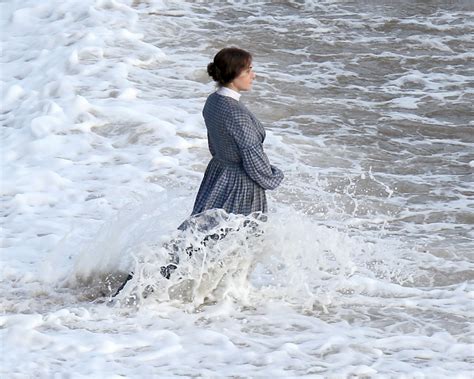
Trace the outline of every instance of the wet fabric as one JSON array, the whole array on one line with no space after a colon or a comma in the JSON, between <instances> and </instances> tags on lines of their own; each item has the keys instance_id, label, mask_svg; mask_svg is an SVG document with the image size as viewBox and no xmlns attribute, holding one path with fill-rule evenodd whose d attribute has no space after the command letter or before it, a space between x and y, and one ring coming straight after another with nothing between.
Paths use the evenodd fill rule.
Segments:
<instances>
[{"instance_id":1,"label":"wet fabric","mask_svg":"<svg viewBox=\"0 0 474 379\"><path fill-rule=\"evenodd\" d=\"M197 214L209 209L223 209L227 212L231 213L247 215L254 212L267 212L267 205L265 190L275 189L281 182L284 174L277 168L271 165L263 149L263 144L265 137L265 131L262 125L256 118L245 106L235 99L214 92L208 98L203 110L203 114L207 128L209 148L212 158L208 165L195 202L192 214Z\"/></svg>"}]
</instances>

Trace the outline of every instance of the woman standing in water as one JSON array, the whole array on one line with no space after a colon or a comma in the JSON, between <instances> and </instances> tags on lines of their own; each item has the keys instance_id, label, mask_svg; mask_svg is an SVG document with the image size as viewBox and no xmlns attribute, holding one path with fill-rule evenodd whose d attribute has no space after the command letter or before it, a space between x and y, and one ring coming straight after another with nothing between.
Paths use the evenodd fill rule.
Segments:
<instances>
[{"instance_id":1,"label":"woman standing in water","mask_svg":"<svg viewBox=\"0 0 474 379\"><path fill-rule=\"evenodd\" d=\"M203 110L203 114L208 134L208 143L212 158L208 165L195 202L192 214L197 214L209 209L223 209L229 213L248 215L256 211L267 212L267 204L265 190L275 189L281 182L283 178L282 171L271 165L263 149L265 134L264 128L254 115L240 102L240 92L250 90L256 75L252 70L252 55L240 48L225 48L218 52L211 63L207 67L207 72L218 85L218 89L208 97Z\"/></svg>"},{"instance_id":2,"label":"woman standing in water","mask_svg":"<svg viewBox=\"0 0 474 379\"><path fill-rule=\"evenodd\" d=\"M254 115L240 102L240 92L250 90L256 74L252 71L252 55L241 49L231 47L220 50L206 69L218 86L218 90L209 96L204 106L203 113L208 135L208 143L212 158L208 165L193 208L192 216L210 209L222 209L229 213L248 215L254 212L267 212L267 204L265 190L275 189L283 179L282 171L271 165L263 149L265 134L264 128ZM160 272L168 280L179 262L179 258L173 249L171 263L161 267ZM114 296L118 294L129 280L133 278L133 273L130 273L125 281L116 292ZM187 228L189 219L177 229L183 230ZM185 251L191 256L192 248Z\"/></svg>"},{"instance_id":3,"label":"woman standing in water","mask_svg":"<svg viewBox=\"0 0 474 379\"><path fill-rule=\"evenodd\" d=\"M256 74L252 71L252 55L241 49L232 47L221 49L207 67L207 72L218 85L218 89L208 97L203 110L203 115L207 130L209 148L212 158L208 165L193 207L192 216L198 215L183 222L178 229L184 231L197 219L199 223L208 223L213 226L215 221L212 216L206 220L201 213L213 209L223 209L228 213L248 215L254 212L267 212L267 204L265 191L276 188L283 179L282 171L271 165L263 149L265 134L264 128L254 115L240 102L240 92L250 90ZM172 263L161 267L161 274L168 279L177 266L180 257L172 253ZM219 239L225 236L225 231L223 235L208 235L200 244L205 245L207 238ZM185 249L187 254L191 256L193 252L199 250L191 245Z\"/></svg>"}]
</instances>

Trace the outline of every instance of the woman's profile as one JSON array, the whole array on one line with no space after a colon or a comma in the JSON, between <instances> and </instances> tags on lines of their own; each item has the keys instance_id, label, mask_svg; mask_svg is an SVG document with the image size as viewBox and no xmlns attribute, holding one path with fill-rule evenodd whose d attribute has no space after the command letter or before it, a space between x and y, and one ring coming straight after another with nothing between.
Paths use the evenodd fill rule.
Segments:
<instances>
[{"instance_id":1,"label":"woman's profile","mask_svg":"<svg viewBox=\"0 0 474 379\"><path fill-rule=\"evenodd\" d=\"M252 55L246 51L235 47L221 49L215 56L213 60L207 67L207 72L217 84L218 89L208 97L203 110L203 115L207 130L209 148L212 158L208 165L197 195L192 213L194 215L210 209L222 209L229 213L248 215L254 212L267 212L267 204L265 191L276 188L283 179L282 171L271 165L263 147L265 136L265 129L258 120L240 101L241 91L247 91L251 89L255 74L252 69Z\"/></svg>"}]
</instances>

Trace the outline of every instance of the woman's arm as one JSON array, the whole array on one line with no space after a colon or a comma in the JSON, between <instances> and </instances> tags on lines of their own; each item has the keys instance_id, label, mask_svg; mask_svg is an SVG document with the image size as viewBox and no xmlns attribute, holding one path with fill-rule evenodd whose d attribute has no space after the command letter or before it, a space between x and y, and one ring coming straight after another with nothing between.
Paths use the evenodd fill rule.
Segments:
<instances>
[{"instance_id":1,"label":"woman's arm","mask_svg":"<svg viewBox=\"0 0 474 379\"><path fill-rule=\"evenodd\" d=\"M261 137L249 115L243 113L233 114L232 120L232 124L229 129L239 149L243 164L244 169L251 179L263 188L271 190L277 187L282 181L284 176L281 170L271 165L268 158L263 149Z\"/></svg>"}]
</instances>

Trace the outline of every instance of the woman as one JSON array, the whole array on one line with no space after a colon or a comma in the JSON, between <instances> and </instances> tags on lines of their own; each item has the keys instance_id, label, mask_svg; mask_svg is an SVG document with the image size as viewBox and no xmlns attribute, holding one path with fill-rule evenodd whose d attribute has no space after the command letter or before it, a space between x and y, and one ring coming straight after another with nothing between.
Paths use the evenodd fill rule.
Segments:
<instances>
[{"instance_id":1,"label":"woman","mask_svg":"<svg viewBox=\"0 0 474 379\"><path fill-rule=\"evenodd\" d=\"M275 189L281 182L283 178L282 171L271 165L263 149L263 144L265 137L265 131L262 125L252 113L239 101L241 91L247 91L251 89L255 74L252 70L252 55L240 48L225 48L218 52L211 63L207 67L207 72L218 85L218 90L208 97L203 110L203 114L207 130L209 148L212 158L208 165L195 202L192 214L197 214L209 209L222 208L228 213L247 215L256 211L267 212L267 205L265 190Z\"/></svg>"},{"instance_id":2,"label":"woman","mask_svg":"<svg viewBox=\"0 0 474 379\"><path fill-rule=\"evenodd\" d=\"M275 189L283 179L283 172L270 164L262 145L265 138L265 131L262 125L256 118L240 101L240 91L249 91L256 74L252 70L252 56L246 51L233 47L220 50L206 69L218 86L218 90L209 96L203 110L203 114L208 134L208 143L212 158L208 165L195 202L192 215L196 215L209 209L223 209L228 213L248 215L254 212L267 212L265 190ZM179 250L179 242L173 241L166 246L170 251L170 263L160 268L161 274L168 279L179 263L179 256L175 253ZM177 228L183 231L189 227L192 220L186 220ZM133 278L133 273L130 273L125 281L113 296L118 294L129 280ZM190 256L197 249L191 245L184 250ZM223 236L208 236L213 239ZM207 220L210 226L214 220ZM205 246L206 239L202 242Z\"/></svg>"}]
</instances>

